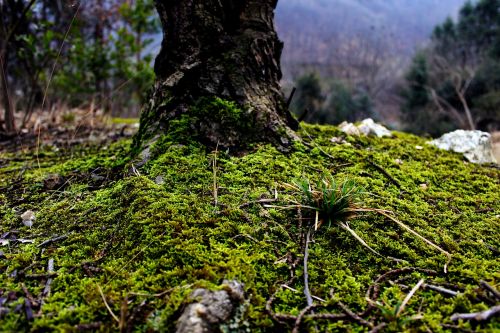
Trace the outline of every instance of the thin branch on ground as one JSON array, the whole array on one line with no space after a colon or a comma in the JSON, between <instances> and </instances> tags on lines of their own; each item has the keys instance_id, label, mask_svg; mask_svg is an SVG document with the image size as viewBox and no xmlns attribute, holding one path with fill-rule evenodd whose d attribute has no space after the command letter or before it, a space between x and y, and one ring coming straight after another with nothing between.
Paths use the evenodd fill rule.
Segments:
<instances>
[{"instance_id":1,"label":"thin branch on ground","mask_svg":"<svg viewBox=\"0 0 500 333\"><path fill-rule=\"evenodd\" d=\"M312 310L315 306L316 305L312 304L306 307L300 312L295 321L292 333L299 333L301 323L307 313L308 312Z\"/></svg>"},{"instance_id":2,"label":"thin branch on ground","mask_svg":"<svg viewBox=\"0 0 500 333\"><path fill-rule=\"evenodd\" d=\"M422 286L422 288L432 290L448 296L455 297L460 294L460 292L448 289L440 286L424 283ZM398 285L404 289L408 289L410 288L406 285L398 283Z\"/></svg>"},{"instance_id":3,"label":"thin branch on ground","mask_svg":"<svg viewBox=\"0 0 500 333\"><path fill-rule=\"evenodd\" d=\"M381 331L383 329L389 324L386 323L382 323L376 326L370 331L368 332L371 333L377 333Z\"/></svg>"},{"instance_id":4,"label":"thin branch on ground","mask_svg":"<svg viewBox=\"0 0 500 333\"><path fill-rule=\"evenodd\" d=\"M500 315L500 305L497 305L484 311L473 313L456 313L454 314L450 317L451 321L466 320L480 322L484 322L488 321L492 317Z\"/></svg>"},{"instance_id":5,"label":"thin branch on ground","mask_svg":"<svg viewBox=\"0 0 500 333\"><path fill-rule=\"evenodd\" d=\"M424 283L423 287L426 289L434 290L435 291L454 297L460 294L460 292L455 291L442 287L434 285Z\"/></svg>"},{"instance_id":6,"label":"thin branch on ground","mask_svg":"<svg viewBox=\"0 0 500 333\"><path fill-rule=\"evenodd\" d=\"M341 302L338 303L339 306L342 310L344 312L352 319L356 321L362 325L367 326L371 328L375 327L374 326L371 322L369 322L362 318L351 310L344 304Z\"/></svg>"},{"instance_id":7,"label":"thin branch on ground","mask_svg":"<svg viewBox=\"0 0 500 333\"><path fill-rule=\"evenodd\" d=\"M218 147L219 143L217 143L212 162L213 176L213 191L214 203L214 207L217 207L218 203L218 196L217 177L217 163Z\"/></svg>"},{"instance_id":8,"label":"thin branch on ground","mask_svg":"<svg viewBox=\"0 0 500 333\"><path fill-rule=\"evenodd\" d=\"M484 289L490 292L496 299L500 301L500 292L499 292L493 287L485 281L483 280L480 281L480 286Z\"/></svg>"},{"instance_id":9,"label":"thin branch on ground","mask_svg":"<svg viewBox=\"0 0 500 333\"><path fill-rule=\"evenodd\" d=\"M107 309L110 314L117 323L120 324L120 320L114 313L107 302L102 290L98 283L96 285L98 290Z\"/></svg>"},{"instance_id":10,"label":"thin branch on ground","mask_svg":"<svg viewBox=\"0 0 500 333\"><path fill-rule=\"evenodd\" d=\"M367 159L367 162L372 166L383 174L396 186L400 189L402 189L402 185L388 172L381 166L377 164L373 161L371 159Z\"/></svg>"},{"instance_id":11,"label":"thin branch on ground","mask_svg":"<svg viewBox=\"0 0 500 333\"><path fill-rule=\"evenodd\" d=\"M44 241L37 246L38 247L40 248L52 243L68 238L69 234L65 234L65 235L58 236Z\"/></svg>"},{"instance_id":12,"label":"thin branch on ground","mask_svg":"<svg viewBox=\"0 0 500 333\"><path fill-rule=\"evenodd\" d=\"M447 263L444 266L444 272L447 273L447 267L452 258L451 254L421 235L413 230L397 219L390 215L385 211L376 209L374 209L370 210L378 213L388 218L394 222L407 231L416 236L429 245L444 254L448 259Z\"/></svg>"},{"instance_id":13,"label":"thin branch on ground","mask_svg":"<svg viewBox=\"0 0 500 333\"><path fill-rule=\"evenodd\" d=\"M296 321L297 317L292 315L286 314L275 313L272 308L273 307L273 303L277 296L277 295L281 288L281 285L280 287L275 290L275 291L267 301L266 304L265 308L269 315L277 322L282 323L280 324L285 324L285 321ZM293 277L289 279L286 283L286 285L291 284L295 281L297 277L293 275Z\"/></svg>"},{"instance_id":14,"label":"thin branch on ground","mask_svg":"<svg viewBox=\"0 0 500 333\"><path fill-rule=\"evenodd\" d=\"M281 287L292 291L297 293L301 292L300 291L289 286L285 284L284 284L282 285L281 286ZM318 301L323 302L327 302L326 300L316 296L312 295L311 296L312 298Z\"/></svg>"},{"instance_id":15,"label":"thin branch on ground","mask_svg":"<svg viewBox=\"0 0 500 333\"><path fill-rule=\"evenodd\" d=\"M262 204L276 202L277 200L277 198L266 198L258 200L257 200L244 203L239 206L240 209L255 204Z\"/></svg>"},{"instance_id":16,"label":"thin branch on ground","mask_svg":"<svg viewBox=\"0 0 500 333\"><path fill-rule=\"evenodd\" d=\"M406 268L395 269L387 272L379 276L369 287L366 293L365 298L368 302L368 306L366 310L359 316L363 317L371 312L375 306L375 300L379 297L380 289L381 284L391 276L396 276L407 273L416 272L414 271L425 273L432 276L437 275L437 271L427 269L412 267L404 267Z\"/></svg>"},{"instance_id":17,"label":"thin branch on ground","mask_svg":"<svg viewBox=\"0 0 500 333\"><path fill-rule=\"evenodd\" d=\"M347 231L354 237L364 246L368 249L373 253L383 258L387 258L394 261L399 262L403 262L403 260L396 258L391 257L387 257L375 250L366 243L353 229L351 229L347 223L341 222L339 220L338 224L340 227Z\"/></svg>"},{"instance_id":18,"label":"thin branch on ground","mask_svg":"<svg viewBox=\"0 0 500 333\"><path fill-rule=\"evenodd\" d=\"M45 285L44 289L42 293L42 297L47 297L50 295L51 287L51 286L53 279L52 277L49 277ZM54 273L54 259L52 258L51 257L48 261L47 274L51 274Z\"/></svg>"},{"instance_id":19,"label":"thin branch on ground","mask_svg":"<svg viewBox=\"0 0 500 333\"><path fill-rule=\"evenodd\" d=\"M415 285L404 299L397 311L396 313L396 317L400 317L399 316L404 310L406 306L409 301L420 287L421 287L424 282L424 279L420 279L418 283Z\"/></svg>"},{"instance_id":20,"label":"thin branch on ground","mask_svg":"<svg viewBox=\"0 0 500 333\"><path fill-rule=\"evenodd\" d=\"M306 240L304 254L304 258L303 262L304 266L303 270L304 280L304 295L306 296L307 306L310 307L313 305L313 301L310 292L309 287L308 276L309 278L308 271L308 265L309 247L311 230L309 229L306 235Z\"/></svg>"}]
</instances>

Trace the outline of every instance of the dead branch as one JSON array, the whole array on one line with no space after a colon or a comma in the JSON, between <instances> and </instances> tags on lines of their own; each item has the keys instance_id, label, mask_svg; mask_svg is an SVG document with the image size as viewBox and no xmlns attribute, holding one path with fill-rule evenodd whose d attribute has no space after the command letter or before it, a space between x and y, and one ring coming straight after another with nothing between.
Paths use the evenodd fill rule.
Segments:
<instances>
[{"instance_id":1,"label":"dead branch","mask_svg":"<svg viewBox=\"0 0 500 333\"><path fill-rule=\"evenodd\" d=\"M456 313L454 314L449 318L453 321L463 320L467 320L479 322L483 322L487 321L491 318L500 314L500 305L498 305L491 308L481 312L471 313Z\"/></svg>"},{"instance_id":2,"label":"dead branch","mask_svg":"<svg viewBox=\"0 0 500 333\"><path fill-rule=\"evenodd\" d=\"M304 308L298 315L293 328L292 333L299 333L301 323L307 312L311 311L315 306L316 305L312 304Z\"/></svg>"},{"instance_id":3,"label":"dead branch","mask_svg":"<svg viewBox=\"0 0 500 333\"><path fill-rule=\"evenodd\" d=\"M380 291L380 285L386 280L390 277L394 276L398 276L402 274L408 273L415 272L415 271L425 273L429 275L437 275L437 272L433 270L419 268L413 267L404 267L406 268L397 269L389 271L379 276L368 289L365 297L369 304L367 308L360 316L363 317L372 311L374 302L378 298Z\"/></svg>"},{"instance_id":4,"label":"dead branch","mask_svg":"<svg viewBox=\"0 0 500 333\"><path fill-rule=\"evenodd\" d=\"M299 292L298 290L291 287L285 284L284 284L282 285L281 286L281 287L292 291L297 293ZM327 302L326 300L316 296L312 295L311 296L312 298L321 302Z\"/></svg>"},{"instance_id":5,"label":"dead branch","mask_svg":"<svg viewBox=\"0 0 500 333\"><path fill-rule=\"evenodd\" d=\"M102 290L99 284L97 284L97 288L100 294L105 305L105 306L112 317L118 324L120 324L120 320L114 313L107 302Z\"/></svg>"},{"instance_id":6,"label":"dead branch","mask_svg":"<svg viewBox=\"0 0 500 333\"><path fill-rule=\"evenodd\" d=\"M404 310L404 309L411 298L422 285L424 283L424 279L420 279L418 283L414 286L405 298L398 309L396 313L396 317L398 317Z\"/></svg>"},{"instance_id":7,"label":"dead branch","mask_svg":"<svg viewBox=\"0 0 500 333\"><path fill-rule=\"evenodd\" d=\"M402 187L400 183L381 166L377 164L373 161L371 159L367 159L368 163L383 174L395 185L400 189L402 189Z\"/></svg>"},{"instance_id":8,"label":"dead branch","mask_svg":"<svg viewBox=\"0 0 500 333\"><path fill-rule=\"evenodd\" d=\"M310 292L309 288L308 275L308 263L309 249L310 237L311 229L309 229L306 235L306 240L304 254L304 258L303 262L304 266L304 295L306 296L307 306L307 307L311 307L313 305L313 301Z\"/></svg>"},{"instance_id":9,"label":"dead branch","mask_svg":"<svg viewBox=\"0 0 500 333\"><path fill-rule=\"evenodd\" d=\"M51 277L49 277L45 285L44 289L42 293L42 298L48 297L50 293L51 288L51 284L53 280L53 278ZM50 258L48 262L47 273L48 274L52 274L54 271L54 259L52 258Z\"/></svg>"},{"instance_id":10,"label":"dead branch","mask_svg":"<svg viewBox=\"0 0 500 333\"><path fill-rule=\"evenodd\" d=\"M383 329L389 324L386 323L382 323L376 326L370 331L368 332L371 333L377 333Z\"/></svg>"},{"instance_id":11,"label":"dead branch","mask_svg":"<svg viewBox=\"0 0 500 333\"><path fill-rule=\"evenodd\" d=\"M94 323L83 324L79 324L75 326L75 329L78 331L88 331L86 330L93 331L97 331L102 326L102 322L92 322Z\"/></svg>"},{"instance_id":12,"label":"dead branch","mask_svg":"<svg viewBox=\"0 0 500 333\"><path fill-rule=\"evenodd\" d=\"M43 247L47 245L58 241L61 240L68 238L69 234L65 234L65 235L58 236L44 241L38 245L39 248Z\"/></svg>"},{"instance_id":13,"label":"dead branch","mask_svg":"<svg viewBox=\"0 0 500 333\"><path fill-rule=\"evenodd\" d=\"M500 300L500 292L499 292L493 287L485 281L483 280L480 281L480 286L484 289L492 293L493 296L498 300Z\"/></svg>"},{"instance_id":14,"label":"dead branch","mask_svg":"<svg viewBox=\"0 0 500 333\"><path fill-rule=\"evenodd\" d=\"M296 321L297 317L292 315L286 314L279 314L274 312L272 308L274 300L275 300L278 292L280 291L281 287L280 287L276 289L276 290L267 301L266 304L265 308L268 314L277 322L282 323L280 324L285 324L285 321ZM296 279L298 277L294 276L291 279L286 282L286 285L293 283Z\"/></svg>"},{"instance_id":15,"label":"dead branch","mask_svg":"<svg viewBox=\"0 0 500 333\"><path fill-rule=\"evenodd\" d=\"M449 289L434 285L429 284L425 284L422 286L426 289L428 289L436 291L441 293L447 295L454 297L461 293Z\"/></svg>"},{"instance_id":16,"label":"dead branch","mask_svg":"<svg viewBox=\"0 0 500 333\"><path fill-rule=\"evenodd\" d=\"M338 304L345 313L352 319L356 321L362 325L372 328L375 326L370 322L369 322L362 318L357 314L350 310L346 305L341 302L338 303Z\"/></svg>"},{"instance_id":17,"label":"dead branch","mask_svg":"<svg viewBox=\"0 0 500 333\"><path fill-rule=\"evenodd\" d=\"M252 201L244 203L238 207L241 209L254 204L258 204L269 203L275 202L278 200L275 198L264 198L266 199L255 200L257 201Z\"/></svg>"}]
</instances>

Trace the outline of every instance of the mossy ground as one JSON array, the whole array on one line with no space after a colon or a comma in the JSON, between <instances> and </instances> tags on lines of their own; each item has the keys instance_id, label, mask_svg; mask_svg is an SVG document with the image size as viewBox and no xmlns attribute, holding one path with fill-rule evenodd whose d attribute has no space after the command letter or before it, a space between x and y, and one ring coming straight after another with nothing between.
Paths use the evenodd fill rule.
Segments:
<instances>
[{"instance_id":1,"label":"mossy ground","mask_svg":"<svg viewBox=\"0 0 500 333\"><path fill-rule=\"evenodd\" d=\"M499 330L500 322L497 318L475 326L468 322L451 322L452 313L482 311L494 305L479 283L482 279L498 289L500 282L500 172L497 168L466 163L461 156L428 146L422 138L400 133L393 138L347 138L345 143L331 143L332 137L344 137L335 127L305 126L300 135L313 149L298 143L290 154L279 153L274 147L264 145L241 157L234 157L224 151L210 152L194 144L182 145L159 140L150 163L136 170L127 155L130 139L105 147L87 147L79 152L43 149L38 161L32 151L0 154L0 234L11 243L0 248L0 331L74 331L79 330L116 331L120 324L111 317L99 292L100 286L109 306L130 331L173 331L183 302L193 289L199 287L218 288L224 279L237 279L245 284L248 301L240 331L271 332L292 330L293 324L279 325L265 309L267 300L277 291L273 312L298 315L305 306L302 278L302 246L297 209L267 208L253 201L278 195L277 205L285 205L299 196L280 186L303 176L317 182L326 172L338 179L354 179L370 193L364 201L366 207L391 210L397 218L453 255L447 273L443 273L446 257L384 217L373 213L362 214L350 222L351 227L372 247L382 254L406 260L399 263L375 256L345 231L332 227L319 229L310 248L309 269L311 294L326 300L314 313L340 313L339 301L357 313L368 307L365 292L381 274L398 268L409 267L434 270L435 275L416 270L384 281L380 286L379 304L366 319L376 324L386 322L388 332L413 331L445 332L459 329L492 332ZM359 321L346 319L340 321L306 320L302 327L305 331L369 331ZM426 288L416 292L401 315L396 319L393 312L421 277L427 283L460 292L454 297ZM54 259L55 274L48 296L43 296L49 259ZM31 229L23 225L20 216L25 210L33 210L37 217ZM299 263L293 270L298 278L289 286L299 292L279 287L289 281L292 262ZM215 205L213 158L216 162L217 205ZM30 244L15 241L13 236L34 241ZM41 246L48 238L57 240ZM421 319L409 320L419 313Z\"/></svg>"}]
</instances>

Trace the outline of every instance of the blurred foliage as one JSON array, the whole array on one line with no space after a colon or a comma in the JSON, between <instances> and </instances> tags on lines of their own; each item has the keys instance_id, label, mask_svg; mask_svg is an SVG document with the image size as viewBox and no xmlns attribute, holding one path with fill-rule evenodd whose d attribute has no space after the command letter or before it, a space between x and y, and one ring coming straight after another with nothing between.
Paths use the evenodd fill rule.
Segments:
<instances>
[{"instance_id":1,"label":"blurred foliage","mask_svg":"<svg viewBox=\"0 0 500 333\"><path fill-rule=\"evenodd\" d=\"M2 3L4 23L15 27L23 10L27 12L22 23L23 29L16 28L7 46L10 51L6 60L11 93L15 92L18 100L17 109L22 110L29 114L44 103L44 110L56 106L103 108L116 114L136 113L145 98L145 93L154 80L154 73L151 67L153 38L160 30L159 20L156 16L153 0L114 0L110 1L96 0L77 2L59 1L37 1L34 6L28 7L29 1L19 1L18 11L6 11L8 5Z\"/></svg>"},{"instance_id":2,"label":"blurred foliage","mask_svg":"<svg viewBox=\"0 0 500 333\"><path fill-rule=\"evenodd\" d=\"M404 104L402 108L403 118L406 123L406 129L416 133L438 135L456 128L470 128L466 112L469 108L474 128L482 130L500 130L500 14L499 10L500 0L481 0L477 2L468 2L461 8L457 22L450 18L434 29L431 45L415 56L413 62L406 75L406 86L402 93Z\"/></svg>"},{"instance_id":3,"label":"blurred foliage","mask_svg":"<svg viewBox=\"0 0 500 333\"><path fill-rule=\"evenodd\" d=\"M369 96L363 89L352 86L339 79L324 79L314 72L299 77L296 82L297 93L291 107L296 116L300 117L305 113L304 121L309 123L326 124L337 124L346 121L353 122L364 119L368 117L376 117L372 106L372 102Z\"/></svg>"}]
</instances>

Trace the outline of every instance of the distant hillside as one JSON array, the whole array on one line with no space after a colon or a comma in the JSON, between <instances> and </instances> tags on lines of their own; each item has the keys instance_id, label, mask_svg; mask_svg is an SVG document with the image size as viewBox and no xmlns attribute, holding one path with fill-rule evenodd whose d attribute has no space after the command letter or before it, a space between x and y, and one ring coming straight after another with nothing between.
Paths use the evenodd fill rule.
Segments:
<instances>
[{"instance_id":1,"label":"distant hillside","mask_svg":"<svg viewBox=\"0 0 500 333\"><path fill-rule=\"evenodd\" d=\"M285 0L278 3L276 22L281 39L285 42L285 50L283 56L283 62L286 72L289 66L299 63L320 63L329 62L346 43L351 43L353 39L362 37L365 43L369 43L373 46L388 48L396 54L407 57L412 54L416 47L425 42L436 24L440 23L448 16L455 16L465 0Z\"/></svg>"}]
</instances>

